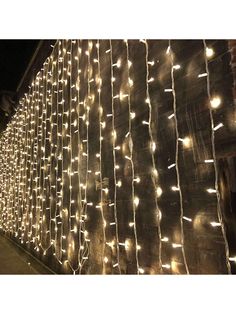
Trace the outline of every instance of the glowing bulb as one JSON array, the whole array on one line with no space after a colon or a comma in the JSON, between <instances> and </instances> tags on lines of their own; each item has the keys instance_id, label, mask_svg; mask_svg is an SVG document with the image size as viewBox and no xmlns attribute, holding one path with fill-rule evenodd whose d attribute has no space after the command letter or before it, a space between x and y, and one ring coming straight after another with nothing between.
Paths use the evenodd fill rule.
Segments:
<instances>
[{"instance_id":1,"label":"glowing bulb","mask_svg":"<svg viewBox=\"0 0 236 314\"><path fill-rule=\"evenodd\" d=\"M213 163L215 161L212 159L207 159L203 161L206 163Z\"/></svg>"},{"instance_id":2,"label":"glowing bulb","mask_svg":"<svg viewBox=\"0 0 236 314\"><path fill-rule=\"evenodd\" d=\"M133 85L133 80L129 78L128 80L129 82L129 86L132 87Z\"/></svg>"},{"instance_id":3,"label":"glowing bulb","mask_svg":"<svg viewBox=\"0 0 236 314\"><path fill-rule=\"evenodd\" d=\"M130 118L133 119L134 119L136 115L135 112L130 112Z\"/></svg>"},{"instance_id":4,"label":"glowing bulb","mask_svg":"<svg viewBox=\"0 0 236 314\"><path fill-rule=\"evenodd\" d=\"M170 269L171 268L170 264L162 264L162 267L168 269Z\"/></svg>"},{"instance_id":5,"label":"glowing bulb","mask_svg":"<svg viewBox=\"0 0 236 314\"><path fill-rule=\"evenodd\" d=\"M214 50L211 48L206 47L206 51L205 51L207 58L211 58L214 54Z\"/></svg>"},{"instance_id":6,"label":"glowing bulb","mask_svg":"<svg viewBox=\"0 0 236 314\"><path fill-rule=\"evenodd\" d=\"M175 66L174 64L173 69L177 70L181 68L182 67L178 64L176 65Z\"/></svg>"},{"instance_id":7,"label":"glowing bulb","mask_svg":"<svg viewBox=\"0 0 236 314\"><path fill-rule=\"evenodd\" d=\"M175 186L173 186L171 187L172 191L179 191L179 188Z\"/></svg>"},{"instance_id":8,"label":"glowing bulb","mask_svg":"<svg viewBox=\"0 0 236 314\"><path fill-rule=\"evenodd\" d=\"M158 177L158 174L157 169L153 168L155 169L152 169L152 173L154 177Z\"/></svg>"},{"instance_id":9,"label":"glowing bulb","mask_svg":"<svg viewBox=\"0 0 236 314\"><path fill-rule=\"evenodd\" d=\"M126 250L130 249L131 244L130 246L130 241L131 240L127 239L126 238L125 243L124 245Z\"/></svg>"},{"instance_id":10,"label":"glowing bulb","mask_svg":"<svg viewBox=\"0 0 236 314\"><path fill-rule=\"evenodd\" d=\"M120 181L119 179L116 185L119 187L123 186L122 185L121 179Z\"/></svg>"},{"instance_id":11,"label":"glowing bulb","mask_svg":"<svg viewBox=\"0 0 236 314\"><path fill-rule=\"evenodd\" d=\"M108 263L108 259L105 255L104 260L105 261L103 262Z\"/></svg>"},{"instance_id":12,"label":"glowing bulb","mask_svg":"<svg viewBox=\"0 0 236 314\"><path fill-rule=\"evenodd\" d=\"M192 222L192 219L185 216L183 216L183 219L187 221Z\"/></svg>"},{"instance_id":13,"label":"glowing bulb","mask_svg":"<svg viewBox=\"0 0 236 314\"><path fill-rule=\"evenodd\" d=\"M160 240L163 242L168 242L169 240L169 238L168 237L164 237Z\"/></svg>"},{"instance_id":14,"label":"glowing bulb","mask_svg":"<svg viewBox=\"0 0 236 314\"><path fill-rule=\"evenodd\" d=\"M201 73L203 74L200 74L199 73L198 78L205 77L209 74L205 73Z\"/></svg>"},{"instance_id":15,"label":"glowing bulb","mask_svg":"<svg viewBox=\"0 0 236 314\"><path fill-rule=\"evenodd\" d=\"M211 194L212 193L216 193L216 190L211 188L209 188L208 187L207 192Z\"/></svg>"},{"instance_id":16,"label":"glowing bulb","mask_svg":"<svg viewBox=\"0 0 236 314\"><path fill-rule=\"evenodd\" d=\"M220 123L212 129L215 131L219 129L224 126L223 123Z\"/></svg>"},{"instance_id":17,"label":"glowing bulb","mask_svg":"<svg viewBox=\"0 0 236 314\"><path fill-rule=\"evenodd\" d=\"M172 243L172 247L174 248L178 248L182 247L182 245L177 243Z\"/></svg>"},{"instance_id":18,"label":"glowing bulb","mask_svg":"<svg viewBox=\"0 0 236 314\"><path fill-rule=\"evenodd\" d=\"M144 274L144 269L142 268L138 268L138 272L142 274Z\"/></svg>"},{"instance_id":19,"label":"glowing bulb","mask_svg":"<svg viewBox=\"0 0 236 314\"><path fill-rule=\"evenodd\" d=\"M156 189L156 193L157 197L160 197L162 195L162 191L161 187L157 187Z\"/></svg>"},{"instance_id":20,"label":"glowing bulb","mask_svg":"<svg viewBox=\"0 0 236 314\"><path fill-rule=\"evenodd\" d=\"M236 256L234 257L229 257L229 261L236 262Z\"/></svg>"},{"instance_id":21,"label":"glowing bulb","mask_svg":"<svg viewBox=\"0 0 236 314\"><path fill-rule=\"evenodd\" d=\"M151 142L151 148L152 152L155 152L156 148L156 143L155 142Z\"/></svg>"},{"instance_id":22,"label":"glowing bulb","mask_svg":"<svg viewBox=\"0 0 236 314\"><path fill-rule=\"evenodd\" d=\"M221 98L217 96L217 97L212 98L210 101L211 108L215 109L219 107L221 103Z\"/></svg>"},{"instance_id":23,"label":"glowing bulb","mask_svg":"<svg viewBox=\"0 0 236 314\"><path fill-rule=\"evenodd\" d=\"M106 122L101 122L101 125L103 129L106 127Z\"/></svg>"},{"instance_id":24,"label":"glowing bulb","mask_svg":"<svg viewBox=\"0 0 236 314\"><path fill-rule=\"evenodd\" d=\"M217 222L210 222L211 226L216 227L221 226L221 223Z\"/></svg>"},{"instance_id":25,"label":"glowing bulb","mask_svg":"<svg viewBox=\"0 0 236 314\"><path fill-rule=\"evenodd\" d=\"M185 148L189 148L191 145L191 139L189 137L185 137L183 140L183 145Z\"/></svg>"},{"instance_id":26,"label":"glowing bulb","mask_svg":"<svg viewBox=\"0 0 236 314\"><path fill-rule=\"evenodd\" d=\"M130 222L129 225L129 227L133 227L134 226L134 222Z\"/></svg>"},{"instance_id":27,"label":"glowing bulb","mask_svg":"<svg viewBox=\"0 0 236 314\"><path fill-rule=\"evenodd\" d=\"M117 68L120 68L121 66L121 59L118 59L117 63L116 64Z\"/></svg>"},{"instance_id":28,"label":"glowing bulb","mask_svg":"<svg viewBox=\"0 0 236 314\"><path fill-rule=\"evenodd\" d=\"M136 195L136 198L135 196L133 202L136 207L139 205L139 199Z\"/></svg>"},{"instance_id":29,"label":"glowing bulb","mask_svg":"<svg viewBox=\"0 0 236 314\"><path fill-rule=\"evenodd\" d=\"M156 63L153 61L148 61L148 63L151 67L152 66Z\"/></svg>"},{"instance_id":30,"label":"glowing bulb","mask_svg":"<svg viewBox=\"0 0 236 314\"><path fill-rule=\"evenodd\" d=\"M154 78L152 76L150 79L149 78L147 82L150 83L154 81Z\"/></svg>"},{"instance_id":31,"label":"glowing bulb","mask_svg":"<svg viewBox=\"0 0 236 314\"><path fill-rule=\"evenodd\" d=\"M168 118L169 120L173 118L175 116L174 113L168 116Z\"/></svg>"},{"instance_id":32,"label":"glowing bulb","mask_svg":"<svg viewBox=\"0 0 236 314\"><path fill-rule=\"evenodd\" d=\"M108 188L106 188L102 190L105 192L106 196L107 195L109 191Z\"/></svg>"}]
</instances>

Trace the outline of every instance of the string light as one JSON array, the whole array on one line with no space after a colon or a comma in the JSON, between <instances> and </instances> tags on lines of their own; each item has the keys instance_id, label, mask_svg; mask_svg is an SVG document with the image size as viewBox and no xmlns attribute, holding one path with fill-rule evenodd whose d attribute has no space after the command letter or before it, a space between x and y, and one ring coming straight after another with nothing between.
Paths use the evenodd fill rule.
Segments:
<instances>
[{"instance_id":1,"label":"string light","mask_svg":"<svg viewBox=\"0 0 236 314\"><path fill-rule=\"evenodd\" d=\"M159 107L151 93L156 84L156 66L159 61L149 50L149 41L142 39L137 44L141 52L145 47L145 85L146 91L141 102L146 108L142 115L133 100L136 92L136 60L132 58L130 41L125 40L122 44L126 51L118 56L111 42L99 41L59 40L52 47L51 55L46 60L30 86L28 92L22 98L15 114L0 138L0 229L13 237L43 261L51 261L61 272L90 273L95 255L103 273L125 273L124 259L131 259L135 266L131 271L140 274L149 273L154 265L143 265L146 249L137 224L137 215L141 217L142 208L145 204L144 194L139 194L146 182L146 177L151 176L154 208L151 208L157 218L158 244L158 271L175 272L174 261L162 263L163 250L171 250L176 254L182 252L186 273L189 273L185 256L184 233L183 227L189 228L196 218L188 215L183 199L178 153L180 149L195 148L196 143L189 133L179 135L175 83L175 74L183 67L175 62L171 42L163 52L171 67L171 86L162 87L168 98L173 96L173 108L164 116L169 120L168 127L175 125L176 152L175 159L168 155L168 165L159 169L159 153L162 143L156 140L156 111ZM236 262L236 257L230 255L220 205L215 149L215 134L220 133L224 124L218 121L214 123L213 115L222 104L222 97L211 95L208 61L216 53L204 43L204 54L206 69L195 74L196 80L206 77L211 127L211 138L212 156L204 155L200 162L215 172L215 185L201 188L206 197L217 200L217 217L208 222L212 233L222 230L224 240L227 266L229 274L231 270L229 262ZM170 192L173 198L179 195L181 232L176 244L172 243L171 235L162 236L161 229L162 214L159 206L160 198L167 199ZM148 174L135 161L140 148L147 150L151 164ZM120 221L121 195L127 189L128 199L131 211L127 220ZM166 171L170 176L176 173L177 181L162 191L161 178ZM145 147L137 147L135 142L137 130L136 126L140 126L143 132L147 132ZM94 239L97 234L91 227L95 217L99 217L100 243L95 245ZM101 74L105 73L102 68L108 59L110 72L107 86L103 86ZM119 114L125 110L128 130L118 127L120 119ZM127 236L118 229L123 222L126 227ZM103 92L111 97L110 103L103 96ZM125 71L125 77L119 89L118 85ZM131 173L126 182L127 169ZM126 188L129 181L131 189ZM120 254L127 254L125 258Z\"/></svg>"},{"instance_id":2,"label":"string light","mask_svg":"<svg viewBox=\"0 0 236 314\"><path fill-rule=\"evenodd\" d=\"M137 274L143 273L143 269L141 267L140 269L139 261L138 244L138 240L136 224L136 210L139 204L139 199L135 194L135 188L134 184L135 174L133 159L133 146L132 131L131 106L131 87L129 83L128 85L128 133L128 137L129 157L127 156L124 157L130 161L132 178L131 185L132 201L133 221L134 225L133 226L134 235L135 243L135 253L137 269ZM127 67L128 83L131 78L130 77L130 68L131 64L129 62L129 44L128 39L125 44L126 46L126 55Z\"/></svg>"},{"instance_id":3,"label":"string light","mask_svg":"<svg viewBox=\"0 0 236 314\"><path fill-rule=\"evenodd\" d=\"M115 80L113 80L114 76L113 65L113 52L112 43L110 39L109 43L110 47L109 52L110 50L110 54L111 74L111 98L112 118L112 146L113 150L112 151L113 157L113 161L114 171L113 169L114 177L114 207L113 205L114 212L114 216L116 225L115 229L116 235L116 246L117 262L115 265L117 264L118 269L119 273L121 273L120 264L120 259L119 238L118 222L117 215L117 187L121 187L121 185L122 185L120 180L117 181L117 177L116 158L116 152L117 148L116 144L116 140L115 119L114 98L114 92L113 85Z\"/></svg>"},{"instance_id":4,"label":"string light","mask_svg":"<svg viewBox=\"0 0 236 314\"><path fill-rule=\"evenodd\" d=\"M198 78L206 77L207 75L207 73L202 73L198 75Z\"/></svg>"},{"instance_id":5,"label":"string light","mask_svg":"<svg viewBox=\"0 0 236 314\"><path fill-rule=\"evenodd\" d=\"M205 53L206 57L210 59L210 58L214 56L214 50L211 48L205 46Z\"/></svg>"},{"instance_id":6,"label":"string light","mask_svg":"<svg viewBox=\"0 0 236 314\"><path fill-rule=\"evenodd\" d=\"M221 104L221 100L220 97L216 96L217 97L213 97L210 102L211 104L211 108L214 109L218 108Z\"/></svg>"},{"instance_id":7,"label":"string light","mask_svg":"<svg viewBox=\"0 0 236 314\"><path fill-rule=\"evenodd\" d=\"M217 203L217 214L219 222L221 225L221 229L224 241L225 247L226 262L227 270L230 275L231 271L231 266L229 262L229 247L227 239L226 234L225 228L223 223L221 207L221 202L218 184L218 173L216 157L215 144L215 133L214 120L211 106L209 109L210 116L211 130L211 140L212 156L214 161L215 181L215 189L208 189L207 191L210 193L216 193ZM209 101L212 100L211 94L210 83L209 71L208 62L208 58L213 57L214 53L213 49L207 47L206 42L207 41L203 40L203 44L205 51L205 64L207 76L207 94ZM218 104L219 100L215 102ZM223 127L223 125L221 122L218 126L222 124Z\"/></svg>"},{"instance_id":8,"label":"string light","mask_svg":"<svg viewBox=\"0 0 236 314\"><path fill-rule=\"evenodd\" d=\"M175 164L175 165L177 181L177 187L172 187L173 192L174 191L178 191L179 193L180 209L180 216L181 236L181 243L183 259L187 275L188 273L189 275L189 270L188 265L186 259L184 245L184 232L183 227L184 229L183 222L184 211L183 204L183 199L182 192L180 187L180 183L179 162L179 143L178 138L179 140L178 118L177 120L176 99L175 86L174 71L173 67L174 63L174 56L171 47L171 41L169 41L169 46L167 47L170 47L169 52L171 64L172 65L171 70L171 77L172 87L171 91L173 96L173 108L175 124L176 142Z\"/></svg>"},{"instance_id":9,"label":"string light","mask_svg":"<svg viewBox=\"0 0 236 314\"><path fill-rule=\"evenodd\" d=\"M215 131L219 129L224 126L223 123L220 123L214 127L213 128L214 132Z\"/></svg>"},{"instance_id":10,"label":"string light","mask_svg":"<svg viewBox=\"0 0 236 314\"><path fill-rule=\"evenodd\" d=\"M162 190L160 186L158 186L157 178L158 176L158 172L156 168L156 165L154 153L156 150L156 144L153 137L154 131L151 124L152 124L152 106L151 99L149 91L149 84L151 79L151 81L155 80L153 78L149 78L149 48L148 43L149 42L145 41L145 49L146 71L146 102L148 106L149 119L148 124L148 130L151 143L151 149L150 149L152 164L152 171L151 175L152 183L155 193L155 206L157 213L158 236L159 237L158 254L158 266L160 273L162 269L162 246L161 237L162 239L161 230L161 213L159 205L157 199L161 196L162 192Z\"/></svg>"}]
</instances>

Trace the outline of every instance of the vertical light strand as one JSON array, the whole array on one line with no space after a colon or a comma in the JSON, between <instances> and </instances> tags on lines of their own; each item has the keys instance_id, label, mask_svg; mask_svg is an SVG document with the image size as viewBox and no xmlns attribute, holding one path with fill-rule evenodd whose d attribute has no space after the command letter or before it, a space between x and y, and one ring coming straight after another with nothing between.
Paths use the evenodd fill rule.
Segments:
<instances>
[{"instance_id":1,"label":"vertical light strand","mask_svg":"<svg viewBox=\"0 0 236 314\"><path fill-rule=\"evenodd\" d=\"M171 66L171 81L172 85L173 105L174 119L175 123L176 143L175 164L176 171L177 185L178 190L179 194L180 208L180 217L181 237L181 247L184 264L186 271L187 274L189 274L189 270L188 265L186 259L184 244L184 236L183 215L184 217L183 199L182 192L180 182L179 161L179 136L178 121L177 117L176 98L175 88L174 71L174 57L173 52L171 46L171 42L169 39L169 50Z\"/></svg>"},{"instance_id":2,"label":"vertical light strand","mask_svg":"<svg viewBox=\"0 0 236 314\"><path fill-rule=\"evenodd\" d=\"M17 160L16 156L17 152L17 117L15 112L14 115L12 119L13 131L13 139L14 137L13 144L12 165L13 169L13 174L12 172L13 180L13 190L12 192L13 196L12 205L13 219L13 223L12 236L15 236L16 228L16 222L17 216L16 218L17 208L17 194L16 190L17 184L17 166L16 162Z\"/></svg>"},{"instance_id":3,"label":"vertical light strand","mask_svg":"<svg viewBox=\"0 0 236 314\"><path fill-rule=\"evenodd\" d=\"M213 114L211 106L209 106L210 121L211 127L211 146L214 163L215 179L215 188L217 200L217 214L221 227L223 237L225 246L226 263L228 274L231 274L231 266L229 260L229 247L227 239L226 234L225 228L222 216L222 212L220 202L221 202L221 198L219 190L219 184L218 186L219 177L217 165L216 151L215 148L215 132L214 127L215 129ZM208 100L210 104L211 99L210 76L208 62L207 55L206 53L208 48L205 40L203 40L204 52L205 65L207 76L207 90Z\"/></svg>"},{"instance_id":4,"label":"vertical light strand","mask_svg":"<svg viewBox=\"0 0 236 314\"><path fill-rule=\"evenodd\" d=\"M38 173L37 200L37 204L36 225L36 234L35 238L36 238L35 242L36 245L34 249L38 251L39 251L39 245L41 242L41 236L40 238L41 232L40 226L42 207L42 191L41 182L43 162L43 154L44 150L43 141L43 137L44 131L43 126L44 106L42 89L43 87L41 84L42 79L41 78L41 72L39 72L37 76L37 80L36 83L38 86L39 97L38 95L39 100L40 114L38 124L39 122L39 134L38 141L40 142L38 154Z\"/></svg>"},{"instance_id":5,"label":"vertical light strand","mask_svg":"<svg viewBox=\"0 0 236 314\"><path fill-rule=\"evenodd\" d=\"M35 124L35 129L33 139L33 179L32 200L32 214L31 231L31 236L30 243L34 243L35 239L35 228L37 208L37 193L38 173L37 168L38 158L38 154L39 144L38 139L39 135L38 132L39 106L39 97L37 89L37 84L36 86L35 81L32 82L33 92L33 104L35 108L35 120L34 118Z\"/></svg>"},{"instance_id":6,"label":"vertical light strand","mask_svg":"<svg viewBox=\"0 0 236 314\"><path fill-rule=\"evenodd\" d=\"M29 133L30 133L28 145L29 145L29 157L28 155L29 163L29 173L28 178L29 183L28 192L28 203L29 211L28 209L29 214L27 220L28 225L27 236L27 242L25 243L30 243L31 232L32 224L32 213L33 209L32 198L33 178L32 173L33 175L33 153L34 129L34 122L35 124L34 117L34 110L32 92L32 85L29 90L29 102L30 112L29 110L30 118L30 122L29 120L30 125L30 129Z\"/></svg>"},{"instance_id":7,"label":"vertical light strand","mask_svg":"<svg viewBox=\"0 0 236 314\"><path fill-rule=\"evenodd\" d=\"M66 110L67 102L66 104L67 99L65 99L66 92L67 78L67 71L66 64L67 48L66 47L67 41L63 39L62 44L62 80L62 99L61 103L62 125L62 180L61 184L62 188L61 187L62 195L62 199L60 211L61 218L61 222L57 223L61 225L61 232L60 236L61 240L61 248L62 260L65 260L66 254L67 252L65 244L66 237L64 234L64 229L66 225L67 211L68 210L66 206L67 205L65 201L66 200L66 196L69 190L68 185L66 185L66 179L67 169L65 168L67 159L67 150L68 146L66 145L67 141L67 126L66 128L67 118Z\"/></svg>"},{"instance_id":8,"label":"vertical light strand","mask_svg":"<svg viewBox=\"0 0 236 314\"><path fill-rule=\"evenodd\" d=\"M83 101L81 96L80 98L80 94L81 82L80 75L81 71L80 66L80 58L82 58L82 40L81 43L81 48L80 46L80 42L79 40L78 45L77 61L78 67L77 90L78 100L78 108L77 112L78 120L78 163L77 167L78 169L79 193L79 206L78 210L79 228L79 245L78 260L79 274L81 274L82 270L83 254L85 245L84 236L84 220L85 216L84 214L85 198L84 194L85 188L85 184L83 183L82 168L84 155L83 148L84 141L82 137L82 131L85 123L86 117L85 113L80 116L80 112L82 114L85 109L85 97Z\"/></svg>"},{"instance_id":9,"label":"vertical light strand","mask_svg":"<svg viewBox=\"0 0 236 314\"><path fill-rule=\"evenodd\" d=\"M111 97L112 117L112 141L113 155L114 175L114 214L115 222L116 242L116 247L117 261L116 265L120 274L121 274L120 263L119 238L118 228L117 209L117 187L116 166L116 153L115 148L116 144L115 143L116 139L115 120L114 99L113 82L114 82L113 61L113 54L112 43L110 39L109 41L110 54L111 74ZM114 264L113 267L115 267Z\"/></svg>"},{"instance_id":10,"label":"vertical light strand","mask_svg":"<svg viewBox=\"0 0 236 314\"><path fill-rule=\"evenodd\" d=\"M162 239L161 226L161 211L157 200L158 196L158 190L159 192L160 188L158 185L158 172L156 166L154 153L156 149L156 144L153 138L153 134L154 132L152 129L152 105L149 90L149 83L151 80L151 78L149 78L149 63L150 65L149 56L149 49L147 40L145 40L146 56L145 58L146 62L146 102L148 105L149 111L148 128L150 140L150 150L152 162L152 168L151 177L153 185L155 196L155 205L157 212L158 235L159 239L159 244L158 246L159 250L158 254L159 266L159 272L163 271L162 270L162 244L161 237Z\"/></svg>"},{"instance_id":11,"label":"vertical light strand","mask_svg":"<svg viewBox=\"0 0 236 314\"><path fill-rule=\"evenodd\" d=\"M19 238L20 239L21 239L22 233L22 227L23 211L22 207L23 197L23 176L24 150L23 152L24 146L24 113L23 100L21 100L20 105L20 111L19 109L20 115L20 131L21 135L20 140L20 145L19 164L19 208L19 217L18 222L19 220L19 226L18 230L20 235Z\"/></svg>"},{"instance_id":12,"label":"vertical light strand","mask_svg":"<svg viewBox=\"0 0 236 314\"><path fill-rule=\"evenodd\" d=\"M32 238L31 242L34 247L36 236L37 231L36 228L37 217L38 205L38 172L39 152L39 146L40 130L39 121L40 117L39 112L40 112L39 99L39 85L35 83L38 83L37 76L31 85L35 88L34 89L35 97L34 98L36 110L35 125L35 133L36 133L34 137L34 160L33 164L34 170L34 185L33 192L34 190L33 197L33 207L32 234ZM21 144L18 149L21 150ZM20 133L19 136L21 138Z\"/></svg>"},{"instance_id":13,"label":"vertical light strand","mask_svg":"<svg viewBox=\"0 0 236 314\"><path fill-rule=\"evenodd\" d=\"M81 74L80 65L80 54L81 56L80 40L78 40L77 49L77 53L74 58L76 60L77 66L77 71L76 75L77 79L75 85L77 93L77 104L76 108L77 118L77 131L76 129L77 137L77 165L76 170L77 168L78 182L78 191L79 191L77 199L77 212L76 216L77 225L79 225L79 230L78 235L79 239L78 248L78 266L76 270L75 268L74 274L80 269L81 265L80 255L81 247L81 218L80 220L82 213L82 195L81 178L81 174L80 167L81 163L80 152L81 141L80 134L80 109L81 105L80 98L80 72Z\"/></svg>"},{"instance_id":14,"label":"vertical light strand","mask_svg":"<svg viewBox=\"0 0 236 314\"><path fill-rule=\"evenodd\" d=\"M62 96L63 77L62 46L62 42L63 41L59 40L57 46L58 46L57 53L58 57L57 58L57 74L56 81L57 85L56 96L56 129L57 135L56 140L57 138L56 145L56 207L54 220L55 226L55 241L54 245L55 247L55 251L54 255L59 264L62 264L62 254L61 249L62 245L62 241L60 233L58 229L58 222L61 222L61 217L62 195L62 154L62 131L63 127L62 122L62 114L63 94Z\"/></svg>"},{"instance_id":15,"label":"vertical light strand","mask_svg":"<svg viewBox=\"0 0 236 314\"><path fill-rule=\"evenodd\" d=\"M84 195L83 214L83 218L87 216L88 196L88 190L89 172L90 174L89 165L89 134L90 112L90 97L91 99L90 90L90 52L92 44L92 42L88 41L88 45L87 49L85 53L87 57L87 102L85 99L84 104L85 114L86 134L86 138L85 142L86 148L86 153L82 155L84 155L86 159L86 164L85 185ZM81 263L80 274L81 274L83 267L85 263L88 259L89 253L89 245L90 239L87 238L88 233L86 229L85 228L86 222L85 224L85 219L83 219L82 228L83 238L84 238L83 245L84 248L82 254L82 259Z\"/></svg>"},{"instance_id":16,"label":"vertical light strand","mask_svg":"<svg viewBox=\"0 0 236 314\"><path fill-rule=\"evenodd\" d=\"M24 102L24 122L23 120L24 126L24 140L23 151L24 155L23 162L23 191L22 210L22 222L23 224L22 229L23 227L21 238L21 243L23 244L25 239L26 223L26 214L27 208L26 204L27 200L27 154L28 131L28 123L27 125L28 119L28 113L27 100L25 95Z\"/></svg>"},{"instance_id":17,"label":"vertical light strand","mask_svg":"<svg viewBox=\"0 0 236 314\"><path fill-rule=\"evenodd\" d=\"M52 58L50 56L47 60L44 66L46 66L46 73L44 78L45 82L46 92L46 96L45 103L46 101L45 123L45 159L46 161L44 169L46 176L44 179L45 184L44 185L44 191L46 191L44 200L45 206L45 212L43 215L43 222L45 221L46 228L44 226L44 230L46 229L45 240L46 245L43 248L42 244L41 246L43 250L43 255L46 255L48 250L51 246L51 208L52 208L51 189L50 172L51 168L51 153L52 149L51 136L51 126L50 119L51 121L52 101L52 82L51 84L52 72L51 67L52 61L51 63Z\"/></svg>"},{"instance_id":18,"label":"vertical light strand","mask_svg":"<svg viewBox=\"0 0 236 314\"><path fill-rule=\"evenodd\" d=\"M33 225L34 205L34 184L35 180L34 179L34 175L35 159L37 158L35 155L35 133L36 133L35 129L37 128L35 115L37 111L37 107L35 103L35 85L31 83L30 89L32 98L31 98L32 116L33 114L32 125L31 134L32 134L30 146L31 146L31 162L30 160L31 167L30 171L31 173L30 178L31 176L31 189L30 194L31 192L30 199L31 197L30 208L30 221L29 240L30 245L31 243L33 232Z\"/></svg>"},{"instance_id":19,"label":"vertical light strand","mask_svg":"<svg viewBox=\"0 0 236 314\"><path fill-rule=\"evenodd\" d=\"M101 95L102 81L101 77L100 58L100 42L98 39L96 44L97 52L97 56L98 76L98 90L97 88L98 96L98 102L99 122L98 120L99 126L99 171L100 191L100 207L102 222L103 243L102 244L102 273L105 274L106 272L105 254L106 242L106 229L105 231L106 226L105 225L104 212L103 205L104 207L103 190L103 185L102 164L102 122L103 108L101 102Z\"/></svg>"},{"instance_id":20,"label":"vertical light strand","mask_svg":"<svg viewBox=\"0 0 236 314\"><path fill-rule=\"evenodd\" d=\"M126 47L126 56L127 72L128 94L128 134L127 132L126 136L128 139L129 153L128 160L130 161L131 169L131 193L133 217L133 225L135 244L135 253L137 269L137 274L143 273L143 269L141 268L140 267L139 262L138 241L137 231L136 220L136 211L138 206L138 202L136 201L137 197L135 195L135 188L134 186L135 174L133 158L133 145L132 132L131 111L131 87L130 70L129 49L129 45L128 40L125 41Z\"/></svg>"},{"instance_id":21,"label":"vertical light strand","mask_svg":"<svg viewBox=\"0 0 236 314\"><path fill-rule=\"evenodd\" d=\"M37 251L40 247L43 251L44 236L43 231L43 224L45 212L45 202L46 198L45 187L45 176L46 172L45 170L47 166L46 157L46 124L47 102L47 82L44 78L47 74L47 65L46 67L44 66L40 74L40 80L42 85L40 85L41 89L41 97L43 109L42 112L42 131L41 152L41 156L42 162L41 160L40 177L40 185L41 189L40 198L40 210L39 208L40 215L39 224L40 228L40 232L38 248Z\"/></svg>"}]
</instances>

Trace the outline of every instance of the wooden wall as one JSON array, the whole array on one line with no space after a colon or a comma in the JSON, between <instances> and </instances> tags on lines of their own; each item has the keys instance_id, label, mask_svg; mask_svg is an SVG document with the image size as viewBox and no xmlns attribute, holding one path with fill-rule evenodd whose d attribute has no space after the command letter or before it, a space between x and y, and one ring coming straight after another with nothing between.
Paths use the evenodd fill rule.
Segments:
<instances>
[{"instance_id":1,"label":"wooden wall","mask_svg":"<svg viewBox=\"0 0 236 314\"><path fill-rule=\"evenodd\" d=\"M230 55L227 40L206 41L206 45L214 50L214 56L208 59L209 76L197 77L206 72L206 60L204 42L200 40L135 40L67 41L63 40L56 43L51 54L24 98L17 114L1 141L2 181L10 184L1 184L1 227L10 236L17 235L23 245L45 263L59 273L113 274L160 273L184 274L188 272L192 274L228 273L229 258L233 252L230 245L227 257L227 242L233 242L232 238L223 239L222 226L213 227L210 222L218 222L217 205L224 217L224 203L218 201L215 193L207 193L208 188L215 188L215 174L214 163L205 163L205 160L212 159L214 147L216 151L216 163L220 172L218 159L235 153L235 113L232 90L233 78L230 66ZM212 111L214 126L223 123L223 127L214 132L215 139L213 144L210 111L210 101L207 87L210 87L211 97L220 96L222 106ZM173 191L172 186L178 186L178 178L181 191ZM180 139L190 138L189 145L185 145ZM9 173L9 161L16 161ZM176 104L175 116L170 118L174 110ZM152 140L157 148L152 150ZM75 175L69 176L68 169ZM120 187L115 184L119 182L123 183ZM113 169L116 164L120 169ZM157 177L152 173L157 170Z\"/></svg>"}]
</instances>

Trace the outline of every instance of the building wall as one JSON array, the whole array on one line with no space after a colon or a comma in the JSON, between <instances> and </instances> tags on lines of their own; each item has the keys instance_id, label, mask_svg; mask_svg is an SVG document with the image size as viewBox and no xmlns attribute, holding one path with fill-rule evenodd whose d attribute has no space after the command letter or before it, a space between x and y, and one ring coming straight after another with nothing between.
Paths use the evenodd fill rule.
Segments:
<instances>
[{"instance_id":1,"label":"building wall","mask_svg":"<svg viewBox=\"0 0 236 314\"><path fill-rule=\"evenodd\" d=\"M186 274L230 273L231 269L231 254L224 225L224 215L218 180L218 158L229 150L221 145L234 136L235 132L231 68L227 41L175 40L128 40L93 40L67 41L63 40L56 43L51 54L37 75L28 92L21 100L18 112L1 138L1 229L59 273L114 274ZM218 98L221 102L219 107L212 109L212 100ZM206 53L211 48L215 54L207 57ZM230 142L230 151L234 150L234 142Z\"/></svg>"}]
</instances>

